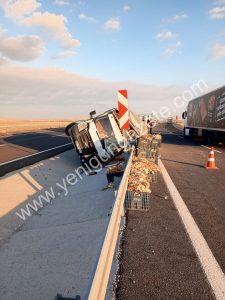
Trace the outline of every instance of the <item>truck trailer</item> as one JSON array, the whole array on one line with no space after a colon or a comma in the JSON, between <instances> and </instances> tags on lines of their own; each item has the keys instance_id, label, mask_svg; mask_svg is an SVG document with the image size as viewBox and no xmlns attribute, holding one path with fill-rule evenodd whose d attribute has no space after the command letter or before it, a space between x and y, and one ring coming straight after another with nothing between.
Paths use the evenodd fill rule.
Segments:
<instances>
[{"instance_id":1,"label":"truck trailer","mask_svg":"<svg viewBox=\"0 0 225 300\"><path fill-rule=\"evenodd\" d=\"M225 86L224 86L211 92L201 96L193 100L188 103L187 109L182 116L184 120L184 135L190 137L197 136L202 137L211 145L215 145L219 143L225 143Z\"/></svg>"}]
</instances>

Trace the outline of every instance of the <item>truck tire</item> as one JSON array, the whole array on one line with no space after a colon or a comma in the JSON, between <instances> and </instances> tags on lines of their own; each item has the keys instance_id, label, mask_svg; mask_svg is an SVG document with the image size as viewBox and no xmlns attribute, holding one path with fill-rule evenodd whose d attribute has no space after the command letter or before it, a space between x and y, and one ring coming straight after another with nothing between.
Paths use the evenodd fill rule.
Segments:
<instances>
[{"instance_id":1,"label":"truck tire","mask_svg":"<svg viewBox=\"0 0 225 300\"><path fill-rule=\"evenodd\" d=\"M65 132L67 136L71 136L69 134L69 130L72 126L76 124L75 122L68 124L65 129Z\"/></svg>"}]
</instances>

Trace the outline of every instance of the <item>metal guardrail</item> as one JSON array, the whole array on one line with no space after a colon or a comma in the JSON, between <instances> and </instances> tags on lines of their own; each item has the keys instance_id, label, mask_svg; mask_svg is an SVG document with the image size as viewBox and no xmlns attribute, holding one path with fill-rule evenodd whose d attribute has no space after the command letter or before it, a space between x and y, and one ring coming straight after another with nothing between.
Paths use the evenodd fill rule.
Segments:
<instances>
[{"instance_id":1,"label":"metal guardrail","mask_svg":"<svg viewBox=\"0 0 225 300\"><path fill-rule=\"evenodd\" d=\"M116 245L121 222L121 218L124 214L124 202L127 188L128 180L129 175L134 151L134 147L132 147L131 153L119 187L114 206L108 227L102 248L98 262L91 288L89 293L88 300L104 300L106 292L110 274L112 263Z\"/></svg>"}]
</instances>

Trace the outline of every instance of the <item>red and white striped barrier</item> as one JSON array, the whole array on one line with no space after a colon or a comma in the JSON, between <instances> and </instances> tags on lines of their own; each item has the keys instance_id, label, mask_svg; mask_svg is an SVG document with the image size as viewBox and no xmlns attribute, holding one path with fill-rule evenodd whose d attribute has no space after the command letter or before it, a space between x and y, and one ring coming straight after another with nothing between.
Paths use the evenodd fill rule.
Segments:
<instances>
[{"instance_id":1,"label":"red and white striped barrier","mask_svg":"<svg viewBox=\"0 0 225 300\"><path fill-rule=\"evenodd\" d=\"M125 130L130 128L129 120L128 107L128 94L127 90L119 90L118 93L118 108L119 112L120 128Z\"/></svg>"}]
</instances>

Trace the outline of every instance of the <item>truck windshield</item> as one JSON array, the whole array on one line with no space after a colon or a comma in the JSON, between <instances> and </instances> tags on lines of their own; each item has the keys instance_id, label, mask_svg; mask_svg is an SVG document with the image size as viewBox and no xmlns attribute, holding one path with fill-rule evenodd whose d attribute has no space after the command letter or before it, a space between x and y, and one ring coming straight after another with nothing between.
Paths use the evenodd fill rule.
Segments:
<instances>
[{"instance_id":1,"label":"truck windshield","mask_svg":"<svg viewBox=\"0 0 225 300\"><path fill-rule=\"evenodd\" d=\"M115 134L112 127L109 119L107 115L106 117L100 118L95 120L96 127L98 131L99 136L101 141L104 141L105 145L105 146L111 143L115 143L116 141Z\"/></svg>"}]
</instances>

